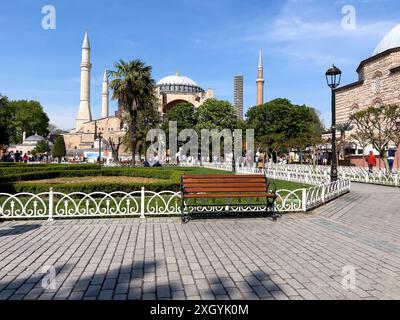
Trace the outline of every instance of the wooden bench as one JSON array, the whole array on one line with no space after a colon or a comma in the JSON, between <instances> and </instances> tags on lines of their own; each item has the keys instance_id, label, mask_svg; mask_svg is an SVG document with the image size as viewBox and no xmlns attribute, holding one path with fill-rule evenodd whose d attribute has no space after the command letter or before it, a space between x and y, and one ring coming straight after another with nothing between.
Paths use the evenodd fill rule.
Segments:
<instances>
[{"instance_id":1,"label":"wooden bench","mask_svg":"<svg viewBox=\"0 0 400 320\"><path fill-rule=\"evenodd\" d=\"M186 222L188 217L193 214L210 213L228 213L261 212L273 217L275 221L278 215L274 211L274 203L276 198L275 189L271 191L264 175L244 175L222 174L199 175L189 174L181 177L180 192L181 190L181 218L182 222ZM197 199L203 199L206 203L198 203ZM256 203L255 199L262 200ZM225 198L226 202L220 202ZM233 198L236 201L230 203ZM252 199L251 203L247 199Z\"/></svg>"}]
</instances>

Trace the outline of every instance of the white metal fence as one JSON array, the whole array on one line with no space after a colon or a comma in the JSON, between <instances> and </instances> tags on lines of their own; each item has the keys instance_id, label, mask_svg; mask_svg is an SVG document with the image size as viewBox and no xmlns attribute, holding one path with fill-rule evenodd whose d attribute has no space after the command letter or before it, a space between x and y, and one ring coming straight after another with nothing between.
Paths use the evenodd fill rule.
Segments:
<instances>
[{"instance_id":1,"label":"white metal fence","mask_svg":"<svg viewBox=\"0 0 400 320\"><path fill-rule=\"evenodd\" d=\"M348 179L354 182L383 185L399 187L400 185L400 174L398 171L388 174L383 170L375 169L371 172L366 168L340 166L338 169L338 179ZM321 181L329 181L330 177L330 166L296 165L287 164L285 165L270 165L265 169L270 172L275 172L279 175L284 175L285 173L299 176L308 175L310 180L321 178Z\"/></svg>"},{"instance_id":2,"label":"white metal fence","mask_svg":"<svg viewBox=\"0 0 400 320\"><path fill-rule=\"evenodd\" d=\"M114 192L110 193L96 192L90 194L78 192L67 194L51 190L39 194L27 193L10 194L6 193L0 193L0 219L46 219L51 220L61 218L126 217L167 216L180 214L180 205L181 197L180 192L169 191L155 192L143 189L131 192ZM278 212L305 212L336 198L350 191L350 180L341 180L334 183L323 183L310 188L305 188L294 190L276 190L277 197L274 210ZM248 206L242 211L265 211L267 207L258 206ZM211 211L223 211L224 206L216 207Z\"/></svg>"},{"instance_id":3,"label":"white metal fence","mask_svg":"<svg viewBox=\"0 0 400 320\"><path fill-rule=\"evenodd\" d=\"M242 167L237 166L236 171L239 173L259 173L263 172L270 178L312 184L328 183L330 180L330 166L320 166L292 164L268 164L265 169ZM338 178L342 180L350 180L355 182L400 187L400 172L395 170L391 174L386 174L385 170L375 169L371 172L366 168L341 166L338 169ZM232 171L232 163L203 163L202 167ZM185 164L182 166L197 166L200 164L191 163Z\"/></svg>"}]
</instances>

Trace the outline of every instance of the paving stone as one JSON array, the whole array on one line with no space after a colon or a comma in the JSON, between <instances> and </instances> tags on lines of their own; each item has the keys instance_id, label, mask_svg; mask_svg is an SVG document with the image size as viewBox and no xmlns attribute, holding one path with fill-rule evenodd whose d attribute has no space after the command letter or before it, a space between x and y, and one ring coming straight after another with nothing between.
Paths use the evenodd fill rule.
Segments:
<instances>
[{"instance_id":1,"label":"paving stone","mask_svg":"<svg viewBox=\"0 0 400 320\"><path fill-rule=\"evenodd\" d=\"M275 223L267 219L248 218L211 220L198 219L181 226L179 218L118 219L92 219L56 220L49 224L45 221L36 221L41 227L20 235L4 232L30 223L26 221L4 221L0 225L0 299L157 299L379 299L400 299L400 235L398 231L400 224L400 189L370 185L352 184L352 192L307 214L286 214ZM42 289L43 269L47 265L56 266L57 291ZM347 266L354 266L356 274L356 291L345 291L342 286L343 274L342 269Z\"/></svg>"}]
</instances>

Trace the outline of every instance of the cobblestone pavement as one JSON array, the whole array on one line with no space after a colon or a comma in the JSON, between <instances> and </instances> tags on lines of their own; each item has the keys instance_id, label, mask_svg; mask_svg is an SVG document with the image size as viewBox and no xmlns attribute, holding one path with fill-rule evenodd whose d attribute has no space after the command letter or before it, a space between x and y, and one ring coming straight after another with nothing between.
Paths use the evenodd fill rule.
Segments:
<instances>
[{"instance_id":1,"label":"cobblestone pavement","mask_svg":"<svg viewBox=\"0 0 400 320\"><path fill-rule=\"evenodd\" d=\"M377 186L353 184L353 192L308 214L286 215L276 222L263 218L196 220L182 226L177 218L61 220L50 222L44 221L0 222L0 299L257 299L400 299L400 189ZM355 282L347 282L345 271L355 267ZM47 282L53 270L46 273L47 268L54 266L56 282ZM342 284L355 284L355 288L346 290Z\"/></svg>"}]
</instances>

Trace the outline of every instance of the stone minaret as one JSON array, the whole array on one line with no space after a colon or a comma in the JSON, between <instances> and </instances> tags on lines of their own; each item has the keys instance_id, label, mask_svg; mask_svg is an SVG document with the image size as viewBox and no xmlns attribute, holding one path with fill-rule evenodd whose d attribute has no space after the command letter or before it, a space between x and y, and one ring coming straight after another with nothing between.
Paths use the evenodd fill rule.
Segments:
<instances>
[{"instance_id":1,"label":"stone minaret","mask_svg":"<svg viewBox=\"0 0 400 320\"><path fill-rule=\"evenodd\" d=\"M258 72L257 81L256 79L257 87L257 106L262 105L264 102L264 84L263 71L262 52L260 48L259 53Z\"/></svg>"},{"instance_id":2,"label":"stone minaret","mask_svg":"<svg viewBox=\"0 0 400 320\"><path fill-rule=\"evenodd\" d=\"M84 38L82 48L81 73L80 103L78 112L76 120L76 131L81 129L84 122L87 122L92 120L90 104L90 82L91 74L90 51L90 45L88 35L86 31Z\"/></svg>"},{"instance_id":3,"label":"stone minaret","mask_svg":"<svg viewBox=\"0 0 400 320\"><path fill-rule=\"evenodd\" d=\"M109 83L108 79L107 70L105 70L104 73L102 91L102 110L101 117L104 118L108 117L109 115Z\"/></svg>"}]
</instances>

